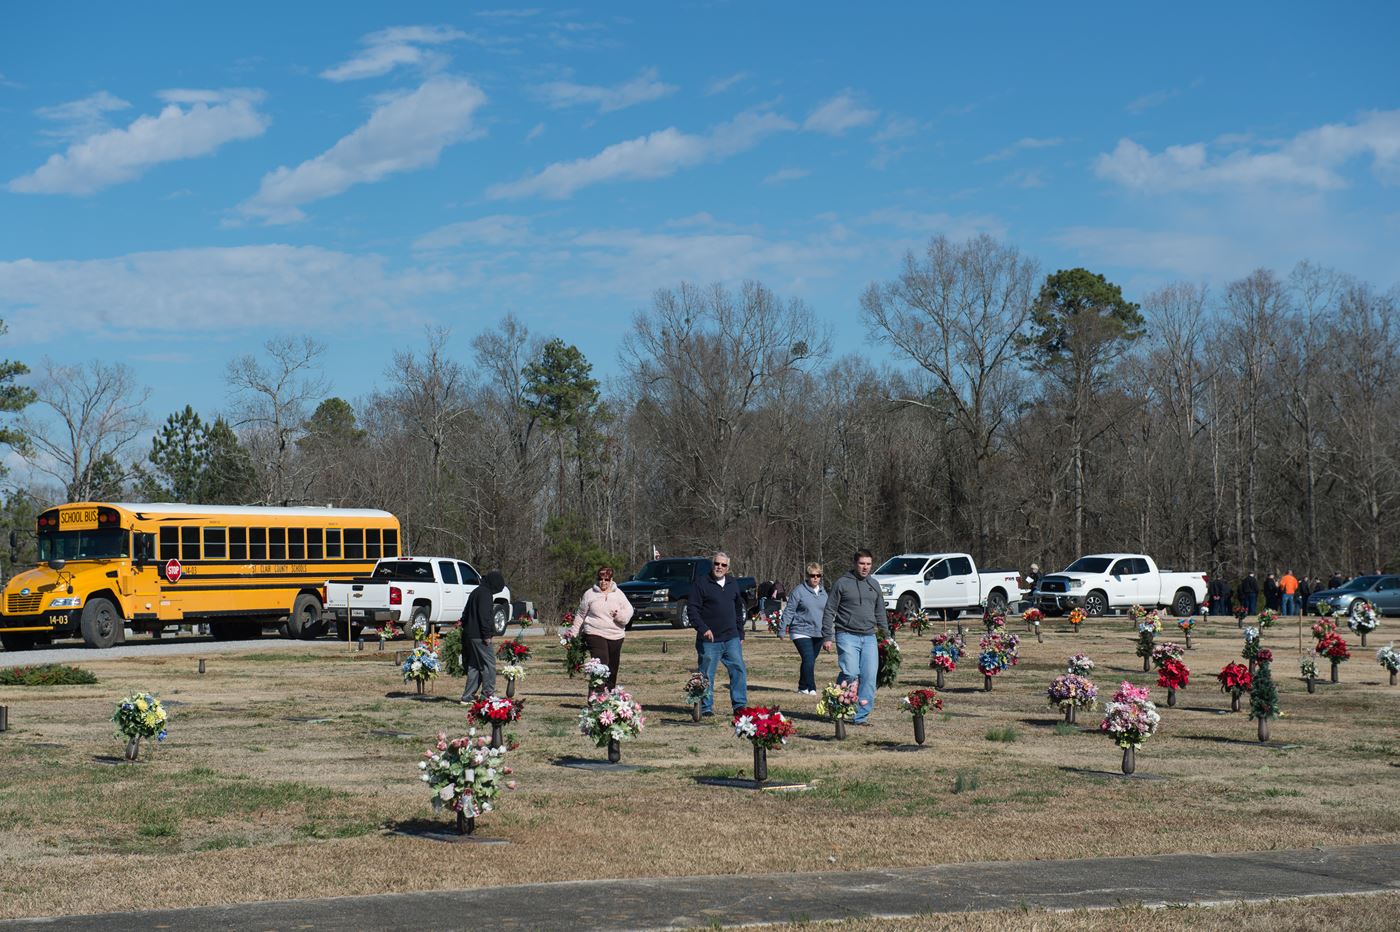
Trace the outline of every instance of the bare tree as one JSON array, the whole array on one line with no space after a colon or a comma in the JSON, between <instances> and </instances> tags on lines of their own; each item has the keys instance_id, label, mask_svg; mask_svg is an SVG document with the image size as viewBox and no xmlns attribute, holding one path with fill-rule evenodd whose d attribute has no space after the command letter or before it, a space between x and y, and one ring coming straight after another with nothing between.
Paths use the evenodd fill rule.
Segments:
<instances>
[{"instance_id":1,"label":"bare tree","mask_svg":"<svg viewBox=\"0 0 1400 932\"><path fill-rule=\"evenodd\" d=\"M150 390L137 384L131 370L123 365L101 363L62 365L46 358L42 364L42 374L35 387L37 416L26 414L20 422L32 445L27 455L36 469L61 483L68 501L91 500L127 475L118 455L149 425L144 408Z\"/></svg>"},{"instance_id":2,"label":"bare tree","mask_svg":"<svg viewBox=\"0 0 1400 932\"><path fill-rule=\"evenodd\" d=\"M265 362L250 354L229 363L226 379L233 394L235 425L247 431L247 445L260 473L261 497L264 503L286 505L304 502L312 471L309 464L298 463L297 441L303 434L311 406L326 394L326 382L319 372L319 359L325 350L324 345L308 336L269 339L263 346L267 357Z\"/></svg>"}]
</instances>

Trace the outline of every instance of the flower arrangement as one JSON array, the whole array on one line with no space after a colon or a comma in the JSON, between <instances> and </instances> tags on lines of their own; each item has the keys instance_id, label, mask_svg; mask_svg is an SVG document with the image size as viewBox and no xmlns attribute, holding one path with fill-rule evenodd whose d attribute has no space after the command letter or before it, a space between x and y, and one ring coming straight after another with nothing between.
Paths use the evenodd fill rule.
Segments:
<instances>
[{"instance_id":1,"label":"flower arrangement","mask_svg":"<svg viewBox=\"0 0 1400 932\"><path fill-rule=\"evenodd\" d=\"M597 747L604 747L614 740L620 741L637 737L646 723L641 705L625 690L619 687L612 690L605 689L590 693L588 703L580 715L579 732L593 739Z\"/></svg>"},{"instance_id":2,"label":"flower arrangement","mask_svg":"<svg viewBox=\"0 0 1400 932\"><path fill-rule=\"evenodd\" d=\"M1189 669L1182 660L1174 657L1166 657L1158 667L1159 672L1158 685L1171 690L1186 688L1189 682Z\"/></svg>"},{"instance_id":3,"label":"flower arrangement","mask_svg":"<svg viewBox=\"0 0 1400 932\"><path fill-rule=\"evenodd\" d=\"M982 638L979 643L980 652L978 662L978 669L986 676L995 676L1004 670L1018 663L1018 651L1019 639L1016 635L993 630Z\"/></svg>"},{"instance_id":4,"label":"flower arrangement","mask_svg":"<svg viewBox=\"0 0 1400 932\"><path fill-rule=\"evenodd\" d=\"M919 688L913 690L902 699L900 705L901 709L917 717L924 717L929 710L939 711L943 709L943 701L933 689Z\"/></svg>"},{"instance_id":5,"label":"flower arrangement","mask_svg":"<svg viewBox=\"0 0 1400 932\"><path fill-rule=\"evenodd\" d=\"M1378 661L1382 667L1392 674L1400 672L1400 652L1396 652L1393 642L1378 650L1376 656Z\"/></svg>"},{"instance_id":6,"label":"flower arrangement","mask_svg":"<svg viewBox=\"0 0 1400 932\"><path fill-rule=\"evenodd\" d=\"M396 639L402 636L402 629L394 622L391 620L385 622L378 630L378 637L380 641L387 641Z\"/></svg>"},{"instance_id":7,"label":"flower arrangement","mask_svg":"<svg viewBox=\"0 0 1400 932\"><path fill-rule=\"evenodd\" d=\"M902 661L902 656L899 646L892 637L879 637L877 640L878 662L876 683L877 687L889 687L895 684Z\"/></svg>"},{"instance_id":8,"label":"flower arrangement","mask_svg":"<svg viewBox=\"0 0 1400 932\"><path fill-rule=\"evenodd\" d=\"M733 723L736 737L747 739L757 748L773 749L787 743L787 738L795 734L795 729L791 721L776 708L760 707L743 707L734 712Z\"/></svg>"},{"instance_id":9,"label":"flower arrangement","mask_svg":"<svg viewBox=\"0 0 1400 932\"><path fill-rule=\"evenodd\" d=\"M531 648L523 642L512 639L503 640L496 651L497 658L511 663L522 663L529 660L531 656Z\"/></svg>"},{"instance_id":10,"label":"flower arrangement","mask_svg":"<svg viewBox=\"0 0 1400 932\"><path fill-rule=\"evenodd\" d=\"M1178 620L1177 625L1185 635L1189 637L1196 623L1194 617L1186 617Z\"/></svg>"},{"instance_id":11,"label":"flower arrangement","mask_svg":"<svg viewBox=\"0 0 1400 932\"><path fill-rule=\"evenodd\" d=\"M1299 660L1300 674L1304 679L1314 679L1318 677L1318 671L1316 661L1317 655L1314 653L1301 656Z\"/></svg>"},{"instance_id":12,"label":"flower arrangement","mask_svg":"<svg viewBox=\"0 0 1400 932\"><path fill-rule=\"evenodd\" d=\"M1374 630L1378 625L1377 614L1373 606L1367 602L1361 601L1354 604L1347 620L1348 627L1354 632L1360 635L1364 635Z\"/></svg>"},{"instance_id":13,"label":"flower arrangement","mask_svg":"<svg viewBox=\"0 0 1400 932\"><path fill-rule=\"evenodd\" d=\"M1029 608L1023 612L1022 617L1027 624L1037 628L1044 619L1044 614L1039 608Z\"/></svg>"},{"instance_id":14,"label":"flower arrangement","mask_svg":"<svg viewBox=\"0 0 1400 932\"><path fill-rule=\"evenodd\" d=\"M1049 704L1058 706L1062 709L1075 708L1091 708L1097 704L1097 692L1095 684L1085 676L1072 672L1056 676L1047 689L1047 697Z\"/></svg>"},{"instance_id":15,"label":"flower arrangement","mask_svg":"<svg viewBox=\"0 0 1400 932\"><path fill-rule=\"evenodd\" d=\"M1105 716L1100 725L1100 730L1111 736L1119 747L1126 749L1136 749L1157 731L1161 719L1146 688L1136 687L1124 680L1105 708Z\"/></svg>"},{"instance_id":16,"label":"flower arrangement","mask_svg":"<svg viewBox=\"0 0 1400 932\"><path fill-rule=\"evenodd\" d=\"M1326 635L1336 633L1338 627L1334 618L1329 615L1324 615L1311 625L1311 629L1312 635L1317 642L1323 639ZM1320 607L1326 603L1319 603Z\"/></svg>"},{"instance_id":17,"label":"flower arrangement","mask_svg":"<svg viewBox=\"0 0 1400 932\"><path fill-rule=\"evenodd\" d=\"M1334 632L1328 634L1318 641L1316 648L1318 654L1327 658L1331 663L1336 664L1350 659L1350 655L1347 642Z\"/></svg>"},{"instance_id":18,"label":"flower arrangement","mask_svg":"<svg viewBox=\"0 0 1400 932\"><path fill-rule=\"evenodd\" d=\"M505 724L518 721L523 711L523 700L494 696L478 699L468 710L469 721L479 724L492 725Z\"/></svg>"},{"instance_id":19,"label":"flower arrangement","mask_svg":"<svg viewBox=\"0 0 1400 932\"><path fill-rule=\"evenodd\" d=\"M1258 614L1258 621L1261 631L1274 627L1279 617L1279 611L1267 607Z\"/></svg>"},{"instance_id":20,"label":"flower arrangement","mask_svg":"<svg viewBox=\"0 0 1400 932\"><path fill-rule=\"evenodd\" d=\"M1260 721L1259 736L1261 741L1266 740L1268 736L1267 721L1280 716L1277 690L1271 675L1271 664L1261 663L1250 690L1250 706L1249 719Z\"/></svg>"},{"instance_id":21,"label":"flower arrangement","mask_svg":"<svg viewBox=\"0 0 1400 932\"><path fill-rule=\"evenodd\" d=\"M764 617L767 629L770 633L776 635L779 633L781 625L781 612L777 610L773 610L764 614Z\"/></svg>"},{"instance_id":22,"label":"flower arrangement","mask_svg":"<svg viewBox=\"0 0 1400 932\"><path fill-rule=\"evenodd\" d=\"M999 631L1004 629L1006 625L1006 621L1004 613L1000 612L994 612L989 609L984 612L983 619L983 623L988 632Z\"/></svg>"},{"instance_id":23,"label":"flower arrangement","mask_svg":"<svg viewBox=\"0 0 1400 932\"><path fill-rule=\"evenodd\" d=\"M918 636L925 634L932 623L929 613L922 609L918 609L904 614L904 623L912 633Z\"/></svg>"},{"instance_id":24,"label":"flower arrangement","mask_svg":"<svg viewBox=\"0 0 1400 932\"><path fill-rule=\"evenodd\" d=\"M1328 600L1319 600L1316 604L1317 611L1320 616L1329 617L1333 614L1333 610L1331 604Z\"/></svg>"},{"instance_id":25,"label":"flower arrangement","mask_svg":"<svg viewBox=\"0 0 1400 932\"><path fill-rule=\"evenodd\" d=\"M710 690L710 683L708 679L702 672L697 671L692 673L686 683L683 691L686 705L694 705L702 703L705 695Z\"/></svg>"},{"instance_id":26,"label":"flower arrangement","mask_svg":"<svg viewBox=\"0 0 1400 932\"><path fill-rule=\"evenodd\" d=\"M1160 621L1154 617L1145 616L1136 623L1137 637L1136 654L1146 660L1152 656L1156 635L1161 628Z\"/></svg>"},{"instance_id":27,"label":"flower arrangement","mask_svg":"<svg viewBox=\"0 0 1400 932\"><path fill-rule=\"evenodd\" d=\"M1087 676L1091 673L1095 666L1094 662L1086 655L1082 653L1078 653L1067 659L1066 672L1080 676Z\"/></svg>"},{"instance_id":28,"label":"flower arrangement","mask_svg":"<svg viewBox=\"0 0 1400 932\"><path fill-rule=\"evenodd\" d=\"M1257 628L1251 627L1247 627L1243 629L1243 637L1244 643L1242 651L1242 657L1247 660L1257 660L1258 653L1261 648L1260 639L1260 632Z\"/></svg>"},{"instance_id":29,"label":"flower arrangement","mask_svg":"<svg viewBox=\"0 0 1400 932\"><path fill-rule=\"evenodd\" d=\"M440 733L435 744L418 764L421 780L429 785L435 812L445 808L471 818L493 810L502 789L513 790L516 786L515 780L502 780L514 772L505 762L505 749L491 747L486 736L478 736L475 729L471 729L466 737L448 740L445 734Z\"/></svg>"},{"instance_id":30,"label":"flower arrangement","mask_svg":"<svg viewBox=\"0 0 1400 932\"><path fill-rule=\"evenodd\" d=\"M1153 648L1151 654L1151 661L1153 666L1159 669L1169 660L1182 660L1186 653L1182 646L1172 642L1166 642Z\"/></svg>"},{"instance_id":31,"label":"flower arrangement","mask_svg":"<svg viewBox=\"0 0 1400 932\"><path fill-rule=\"evenodd\" d=\"M1130 606L1127 612L1129 618L1136 624L1140 623L1147 617L1147 610L1142 606L1134 604Z\"/></svg>"},{"instance_id":32,"label":"flower arrangement","mask_svg":"<svg viewBox=\"0 0 1400 932\"><path fill-rule=\"evenodd\" d=\"M1072 628L1077 630L1087 617L1085 611L1081 608L1075 607L1070 611L1067 619Z\"/></svg>"},{"instance_id":33,"label":"flower arrangement","mask_svg":"<svg viewBox=\"0 0 1400 932\"><path fill-rule=\"evenodd\" d=\"M439 675L442 666L439 655L424 645L420 645L413 648L400 667L404 683L414 682L420 686Z\"/></svg>"},{"instance_id":34,"label":"flower arrangement","mask_svg":"<svg viewBox=\"0 0 1400 932\"><path fill-rule=\"evenodd\" d=\"M1261 647L1257 651L1255 658L1256 664L1266 664L1273 662L1273 654L1270 649Z\"/></svg>"},{"instance_id":35,"label":"flower arrangement","mask_svg":"<svg viewBox=\"0 0 1400 932\"><path fill-rule=\"evenodd\" d=\"M513 663L504 665L497 670L503 677L509 681L515 681L524 677L526 672L524 664Z\"/></svg>"},{"instance_id":36,"label":"flower arrangement","mask_svg":"<svg viewBox=\"0 0 1400 932\"><path fill-rule=\"evenodd\" d=\"M581 631L576 634L571 634L573 623L575 618L574 613L568 612L563 615L558 634L559 645L565 649L564 664L569 677L572 678L580 672L589 655L586 642Z\"/></svg>"},{"instance_id":37,"label":"flower arrangement","mask_svg":"<svg viewBox=\"0 0 1400 932\"><path fill-rule=\"evenodd\" d=\"M858 699L858 681L851 681L845 684L830 684L823 688L820 699L816 707L817 714L832 721L850 721L854 719L860 703Z\"/></svg>"},{"instance_id":38,"label":"flower arrangement","mask_svg":"<svg viewBox=\"0 0 1400 932\"><path fill-rule=\"evenodd\" d=\"M127 740L127 759L136 759L140 739L155 737L158 743L164 741L168 735L166 727L168 714L158 698L149 693L135 693L120 700L117 704L111 719L117 726L117 736Z\"/></svg>"},{"instance_id":39,"label":"flower arrangement","mask_svg":"<svg viewBox=\"0 0 1400 932\"><path fill-rule=\"evenodd\" d=\"M415 641L422 641L427 637L429 630L429 623L425 617L417 617L411 622L410 629L413 637Z\"/></svg>"},{"instance_id":40,"label":"flower arrangement","mask_svg":"<svg viewBox=\"0 0 1400 932\"><path fill-rule=\"evenodd\" d=\"M962 636L954 633L946 632L932 637L931 666L949 672L955 670L957 663L965 649L965 644Z\"/></svg>"},{"instance_id":41,"label":"flower arrangement","mask_svg":"<svg viewBox=\"0 0 1400 932\"><path fill-rule=\"evenodd\" d=\"M612 672L607 664L596 658L591 657L581 665L581 671L588 680L591 689L597 689L605 685Z\"/></svg>"},{"instance_id":42,"label":"flower arrangement","mask_svg":"<svg viewBox=\"0 0 1400 932\"><path fill-rule=\"evenodd\" d=\"M1250 689L1253 677L1245 665L1235 662L1230 662L1216 675L1222 692L1230 693L1233 697L1237 698L1244 692Z\"/></svg>"}]
</instances>

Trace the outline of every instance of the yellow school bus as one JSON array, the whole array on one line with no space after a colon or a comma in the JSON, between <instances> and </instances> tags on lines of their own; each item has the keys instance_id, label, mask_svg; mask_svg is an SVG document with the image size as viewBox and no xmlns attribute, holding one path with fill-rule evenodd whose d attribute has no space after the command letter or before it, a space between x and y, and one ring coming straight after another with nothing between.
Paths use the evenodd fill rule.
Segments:
<instances>
[{"instance_id":1,"label":"yellow school bus","mask_svg":"<svg viewBox=\"0 0 1400 932\"><path fill-rule=\"evenodd\" d=\"M37 566L12 577L4 587L0 640L7 651L49 643L56 636L80 634L89 647L104 648L123 641L126 627L157 632L169 625L207 623L216 639L256 638L264 625L284 620L292 637L314 637L323 632L322 609L324 584L331 579L348 579L370 573L378 559L400 555L400 527L397 518L385 510L82 502L60 505L37 516Z\"/></svg>"}]
</instances>

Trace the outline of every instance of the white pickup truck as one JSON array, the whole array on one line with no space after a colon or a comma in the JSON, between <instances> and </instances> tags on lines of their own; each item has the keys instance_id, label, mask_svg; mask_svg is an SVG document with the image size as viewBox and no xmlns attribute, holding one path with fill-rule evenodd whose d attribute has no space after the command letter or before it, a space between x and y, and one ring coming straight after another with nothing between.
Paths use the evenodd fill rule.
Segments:
<instances>
[{"instance_id":1,"label":"white pickup truck","mask_svg":"<svg viewBox=\"0 0 1400 932\"><path fill-rule=\"evenodd\" d=\"M1041 578L1031 596L1033 605L1049 613L1062 613L1078 607L1092 618L1137 605L1149 608L1163 607L1180 617L1192 615L1207 596L1207 576L1203 573L1160 570L1151 558L1143 554L1113 553L1083 556L1059 573L1047 575Z\"/></svg>"},{"instance_id":2,"label":"white pickup truck","mask_svg":"<svg viewBox=\"0 0 1400 932\"><path fill-rule=\"evenodd\" d=\"M409 556L381 559L370 576L343 582L329 581L325 589L324 616L338 622L347 618L353 635L362 627L391 621L406 625L422 620L432 624L452 625L460 619L469 594L481 583L481 574L467 562L451 557ZM496 594L493 600L496 635L503 635L511 618L511 595L508 588Z\"/></svg>"},{"instance_id":3,"label":"white pickup truck","mask_svg":"<svg viewBox=\"0 0 1400 932\"><path fill-rule=\"evenodd\" d=\"M955 618L963 611L982 611L1005 612L1009 606L1025 597L1017 570L998 570L979 572L971 556L963 553L912 553L890 557L873 574L885 598L887 608L904 612L922 609L943 612L948 619Z\"/></svg>"}]
</instances>

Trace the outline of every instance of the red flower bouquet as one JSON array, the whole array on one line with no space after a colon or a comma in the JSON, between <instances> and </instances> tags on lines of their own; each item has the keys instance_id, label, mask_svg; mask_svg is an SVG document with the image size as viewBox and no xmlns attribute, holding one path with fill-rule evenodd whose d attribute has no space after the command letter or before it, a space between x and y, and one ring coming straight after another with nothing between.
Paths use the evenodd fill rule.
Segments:
<instances>
[{"instance_id":1,"label":"red flower bouquet","mask_svg":"<svg viewBox=\"0 0 1400 932\"><path fill-rule=\"evenodd\" d=\"M943 701L932 689L920 688L911 691L902 701L901 708L905 711L917 716L922 716L931 710L943 710Z\"/></svg>"},{"instance_id":2,"label":"red flower bouquet","mask_svg":"<svg viewBox=\"0 0 1400 932\"><path fill-rule=\"evenodd\" d=\"M503 641L497 649L496 656L500 659L512 663L520 663L529 659L531 655L531 650L529 646L517 640L508 639Z\"/></svg>"},{"instance_id":3,"label":"red flower bouquet","mask_svg":"<svg viewBox=\"0 0 1400 932\"><path fill-rule=\"evenodd\" d=\"M1252 682L1252 677L1247 667L1240 663L1230 662L1217 675L1221 690L1237 696L1250 689Z\"/></svg>"},{"instance_id":4,"label":"red flower bouquet","mask_svg":"<svg viewBox=\"0 0 1400 932\"><path fill-rule=\"evenodd\" d=\"M1327 658L1335 664L1349 659L1350 655L1347 642L1333 631L1326 634L1319 640L1316 649L1318 654Z\"/></svg>"},{"instance_id":5,"label":"red flower bouquet","mask_svg":"<svg viewBox=\"0 0 1400 932\"><path fill-rule=\"evenodd\" d=\"M1190 672L1184 661L1169 656L1160 664L1158 685L1170 689L1182 689L1188 685ZM1244 674L1248 677L1247 669Z\"/></svg>"},{"instance_id":6,"label":"red flower bouquet","mask_svg":"<svg viewBox=\"0 0 1400 932\"><path fill-rule=\"evenodd\" d=\"M734 712L733 723L736 736L749 739L757 748L772 749L786 743L787 738L795 734L795 729L791 721L776 708L760 707L743 707Z\"/></svg>"},{"instance_id":7,"label":"red flower bouquet","mask_svg":"<svg viewBox=\"0 0 1400 932\"><path fill-rule=\"evenodd\" d=\"M519 720L523 707L523 700L493 696L475 701L468 711L469 720L484 724L505 724Z\"/></svg>"}]
</instances>

